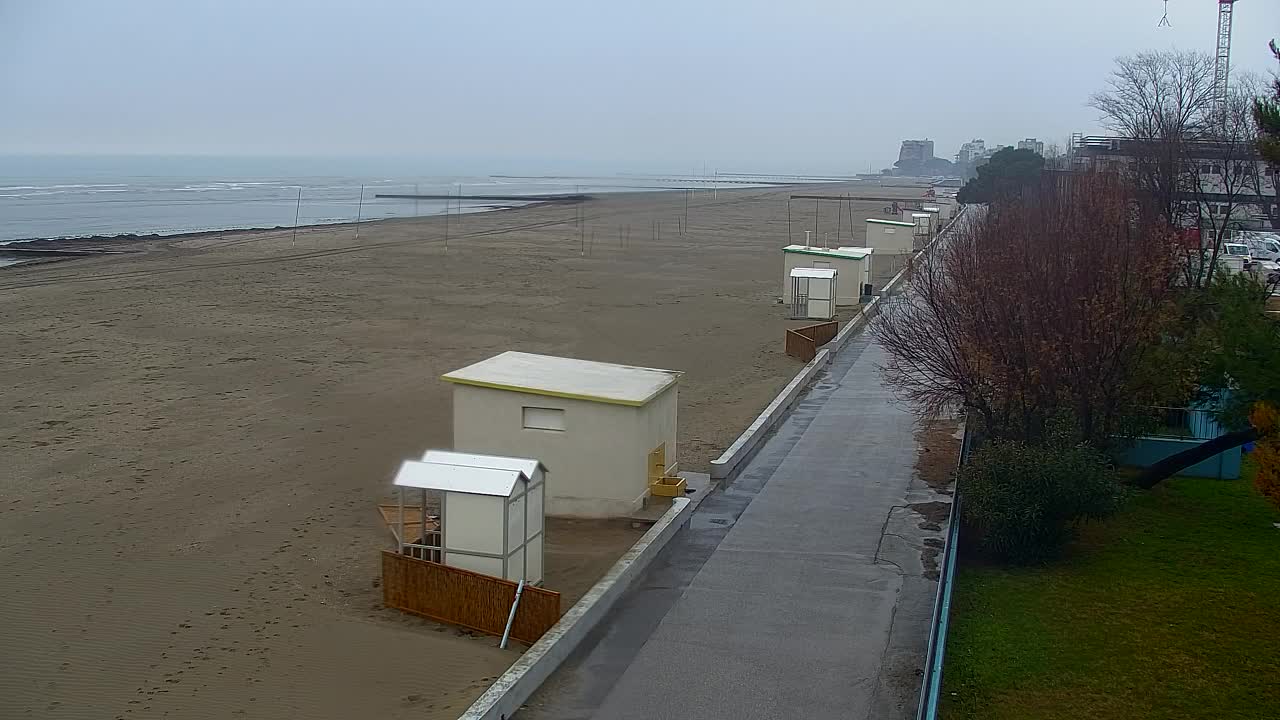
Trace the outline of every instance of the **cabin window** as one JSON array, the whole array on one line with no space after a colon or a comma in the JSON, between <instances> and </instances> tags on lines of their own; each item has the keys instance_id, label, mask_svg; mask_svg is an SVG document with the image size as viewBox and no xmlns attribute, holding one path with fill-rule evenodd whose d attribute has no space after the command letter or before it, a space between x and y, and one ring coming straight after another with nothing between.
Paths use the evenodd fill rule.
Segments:
<instances>
[{"instance_id":1,"label":"cabin window","mask_svg":"<svg viewBox=\"0 0 1280 720\"><path fill-rule=\"evenodd\" d=\"M531 407L527 406L522 408L522 428L564 432L565 428L564 410L555 408Z\"/></svg>"}]
</instances>

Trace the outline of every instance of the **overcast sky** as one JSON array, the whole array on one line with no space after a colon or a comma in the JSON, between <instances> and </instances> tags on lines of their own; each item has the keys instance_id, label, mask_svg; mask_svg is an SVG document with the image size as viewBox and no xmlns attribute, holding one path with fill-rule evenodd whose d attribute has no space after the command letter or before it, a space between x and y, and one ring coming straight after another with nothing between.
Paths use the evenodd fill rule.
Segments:
<instances>
[{"instance_id":1,"label":"overcast sky","mask_svg":"<svg viewBox=\"0 0 1280 720\"><path fill-rule=\"evenodd\" d=\"M231 0L0 1L0 153L92 153L405 156L475 158L481 172L572 166L619 170L690 170L861 171L891 164L904 137L933 137L939 156L950 157L967 138L1010 144L1028 135L1059 142L1073 131L1096 131L1096 114L1084 105L1090 92L1103 86L1114 56L1168 46L1213 51L1217 4L1211 0L1169 0L1170 28L1156 28L1164 7L1160 0L897 0L893 2L774 0L417 1ZM1280 1L1241 0L1236 7L1233 68L1276 70L1265 43L1280 32Z\"/></svg>"}]
</instances>

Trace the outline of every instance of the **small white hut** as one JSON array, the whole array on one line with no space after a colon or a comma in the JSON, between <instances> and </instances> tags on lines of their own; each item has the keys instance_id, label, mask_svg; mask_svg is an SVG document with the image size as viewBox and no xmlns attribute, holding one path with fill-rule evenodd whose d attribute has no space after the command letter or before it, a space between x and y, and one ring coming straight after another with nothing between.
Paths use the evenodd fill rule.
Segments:
<instances>
[{"instance_id":1,"label":"small white hut","mask_svg":"<svg viewBox=\"0 0 1280 720\"><path fill-rule=\"evenodd\" d=\"M864 247L842 247L833 249L800 245L790 245L783 248L784 271L782 292L783 302L789 305L793 302L792 269L803 268L834 269L839 279L837 284L836 304L840 306L855 306L859 304L864 285L871 282L872 249Z\"/></svg>"},{"instance_id":2,"label":"small white hut","mask_svg":"<svg viewBox=\"0 0 1280 720\"><path fill-rule=\"evenodd\" d=\"M934 223L934 214L926 212L913 212L911 215L911 222L914 228L913 235L917 238L921 238L926 239L932 235Z\"/></svg>"},{"instance_id":3,"label":"small white hut","mask_svg":"<svg viewBox=\"0 0 1280 720\"><path fill-rule=\"evenodd\" d=\"M652 477L675 476L677 468L677 417L679 372L509 351L443 375L442 379L453 384L453 435L455 451L537 457L553 471L547 483L547 511L549 515L604 518L626 516L642 508L651 491ZM654 475L654 464L662 465L662 473Z\"/></svg>"},{"instance_id":4,"label":"small white hut","mask_svg":"<svg viewBox=\"0 0 1280 720\"><path fill-rule=\"evenodd\" d=\"M866 242L868 247L872 248L880 255L887 255L910 254L914 249L914 223L902 221L866 218Z\"/></svg>"},{"instance_id":5,"label":"small white hut","mask_svg":"<svg viewBox=\"0 0 1280 720\"><path fill-rule=\"evenodd\" d=\"M791 270L792 287L791 319L807 319L830 320L836 315L837 270L829 268L796 268Z\"/></svg>"},{"instance_id":6,"label":"small white hut","mask_svg":"<svg viewBox=\"0 0 1280 720\"><path fill-rule=\"evenodd\" d=\"M422 461L404 461L393 482L399 491L401 553L509 580L540 584L543 576L544 532L544 494L545 469L537 460L437 451L426 452ZM425 531L415 544L405 537L405 488L420 490L421 528L432 526L426 515L428 492L439 497L439 532Z\"/></svg>"}]
</instances>

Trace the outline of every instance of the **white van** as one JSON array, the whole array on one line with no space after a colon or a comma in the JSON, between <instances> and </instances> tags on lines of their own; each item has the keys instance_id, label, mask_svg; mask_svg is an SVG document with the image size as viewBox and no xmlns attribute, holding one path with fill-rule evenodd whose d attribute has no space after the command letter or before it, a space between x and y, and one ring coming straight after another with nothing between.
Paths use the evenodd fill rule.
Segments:
<instances>
[{"instance_id":1,"label":"white van","mask_svg":"<svg viewBox=\"0 0 1280 720\"><path fill-rule=\"evenodd\" d=\"M1251 254L1255 260L1273 260L1280 259L1280 234L1274 231L1244 230L1233 230L1229 236L1229 242L1247 244L1250 248Z\"/></svg>"},{"instance_id":2,"label":"white van","mask_svg":"<svg viewBox=\"0 0 1280 720\"><path fill-rule=\"evenodd\" d=\"M1243 272L1252 261L1249 245L1242 242L1223 242L1218 258L1224 269L1231 274Z\"/></svg>"}]
</instances>

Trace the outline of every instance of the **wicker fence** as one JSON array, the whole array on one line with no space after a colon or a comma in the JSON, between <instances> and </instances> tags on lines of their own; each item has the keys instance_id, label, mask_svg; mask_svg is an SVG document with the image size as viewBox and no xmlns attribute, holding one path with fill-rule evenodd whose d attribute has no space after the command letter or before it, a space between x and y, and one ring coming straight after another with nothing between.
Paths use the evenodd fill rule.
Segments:
<instances>
[{"instance_id":1,"label":"wicker fence","mask_svg":"<svg viewBox=\"0 0 1280 720\"><path fill-rule=\"evenodd\" d=\"M436 620L499 636L503 634L518 583L441 564L425 561L384 550L382 562L382 584L384 605ZM522 594L511 633L512 638L531 645L560 619L560 593L526 585Z\"/></svg>"},{"instance_id":2,"label":"wicker fence","mask_svg":"<svg viewBox=\"0 0 1280 720\"><path fill-rule=\"evenodd\" d=\"M785 337L786 354L799 359L806 363L812 360L816 356L818 348L830 341L835 337L838 331L838 322L832 321L787 330Z\"/></svg>"}]
</instances>

